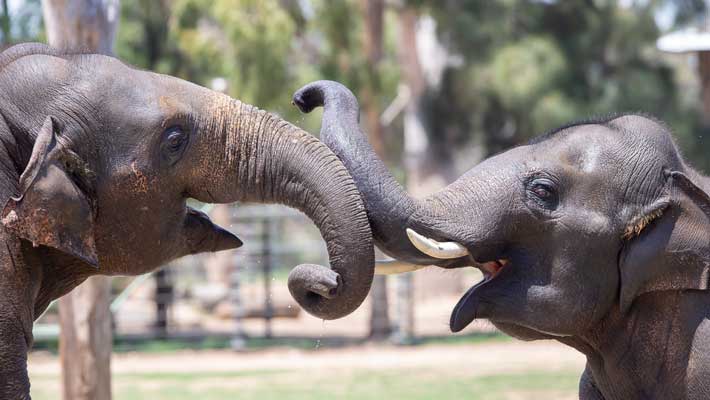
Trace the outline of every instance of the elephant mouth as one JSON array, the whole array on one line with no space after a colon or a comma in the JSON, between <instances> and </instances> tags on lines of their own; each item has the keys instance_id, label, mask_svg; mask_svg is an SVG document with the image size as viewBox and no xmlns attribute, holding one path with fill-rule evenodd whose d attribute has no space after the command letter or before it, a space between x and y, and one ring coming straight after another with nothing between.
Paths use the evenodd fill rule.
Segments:
<instances>
[{"instance_id":1,"label":"elephant mouth","mask_svg":"<svg viewBox=\"0 0 710 400\"><path fill-rule=\"evenodd\" d=\"M440 239L443 235L437 232L432 232L434 237L421 234L411 228L407 228L406 233L411 243L421 252L439 261L437 265L444 268L458 268L472 265L482 271L484 278L466 292L453 309L450 319L450 328L452 332L459 332L476 319L479 302L479 298L476 294L477 290L495 280L503 270L512 266L512 261L508 258L490 257L490 255L483 256L482 252L473 252L481 244L473 243L463 244L457 241L441 241ZM489 261L476 261L476 254L480 257L486 257ZM493 248L488 251L495 251Z\"/></svg>"},{"instance_id":2,"label":"elephant mouth","mask_svg":"<svg viewBox=\"0 0 710 400\"><path fill-rule=\"evenodd\" d=\"M462 330L476 319L477 310L479 305L479 297L475 295L477 290L496 279L505 268L510 268L511 264L510 259L496 259L498 260L480 263L475 263L475 267L482 271L484 278L479 282L468 290L457 303L452 312L450 319L450 328L452 332L458 332Z\"/></svg>"}]
</instances>

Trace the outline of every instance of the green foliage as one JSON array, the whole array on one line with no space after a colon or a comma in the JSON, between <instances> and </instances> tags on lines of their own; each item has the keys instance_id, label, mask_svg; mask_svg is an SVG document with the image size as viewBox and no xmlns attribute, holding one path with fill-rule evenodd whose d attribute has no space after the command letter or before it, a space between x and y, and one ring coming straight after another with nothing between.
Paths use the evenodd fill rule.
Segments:
<instances>
[{"instance_id":1,"label":"green foliage","mask_svg":"<svg viewBox=\"0 0 710 400\"><path fill-rule=\"evenodd\" d=\"M616 112L641 111L655 115L674 126L682 144L691 150L708 145L698 136L699 122L697 114L688 104L698 104L700 100L685 101L679 92L673 69L654 45L660 33L653 17L660 8L670 6L677 11L676 21L690 21L700 5L692 1L664 1L636 2L624 7L616 1L535 1L513 0L486 2L464 0L459 2L419 1L420 6L437 19L440 38L448 48L464 57L464 65L447 71L443 85L429 99L433 116L430 132L447 132L445 137L432 141L446 148L452 148L477 138L486 145L489 154L517 144L567 121ZM694 161L701 166L710 165L703 157ZM444 110L454 110L445 117L436 116Z\"/></svg>"},{"instance_id":2,"label":"green foliage","mask_svg":"<svg viewBox=\"0 0 710 400\"><path fill-rule=\"evenodd\" d=\"M318 62L315 67L320 79L336 80L346 85L357 94L367 87L381 97L381 103L394 97L399 79L399 67L396 57L397 38L395 37L396 23L391 12L386 12L383 37L383 58L376 66L369 63L364 52L363 14L357 1L350 0L313 0L314 16L310 21L307 31L310 38L322 38L314 57Z\"/></svg>"},{"instance_id":3,"label":"green foliage","mask_svg":"<svg viewBox=\"0 0 710 400\"><path fill-rule=\"evenodd\" d=\"M474 143L484 145L486 154L500 151L565 122L598 114L638 110L658 116L674 128L680 144L695 165L710 170L710 141L705 142L696 93L679 91L677 64L672 67L654 45L660 33L655 21L660 9L674 24L695 23L704 15L705 3L701 0L657 0L621 3L614 0L547 0L455 1L409 0L403 3L435 18L438 27L437 36L445 47L464 61L459 65L449 67L445 72L440 86L425 93L426 117L433 151L441 160L450 159L453 153ZM280 114L316 132L320 122L317 113L304 119L290 104L290 94L304 83L317 79L339 80L351 88L362 101L365 92L374 93L370 101L382 109L395 97L400 77L397 7L387 6L385 13L383 59L375 65L368 62L363 49L364 19L360 0L151 0L123 0L116 49L118 56L140 67L178 76L209 87L213 78L224 77L229 81L229 94ZM41 0L27 0L6 19L12 41L41 39ZM393 155L401 152L400 121L395 121L385 138L386 150Z\"/></svg>"},{"instance_id":4,"label":"green foliage","mask_svg":"<svg viewBox=\"0 0 710 400\"><path fill-rule=\"evenodd\" d=\"M174 44L169 39L168 35L169 31L166 23L169 19L171 10L170 6L171 2L166 0L143 1L139 0L121 0L121 17L115 47L115 51L118 56L134 65L147 69L165 73L176 73L181 58Z\"/></svg>"},{"instance_id":5,"label":"green foliage","mask_svg":"<svg viewBox=\"0 0 710 400\"><path fill-rule=\"evenodd\" d=\"M492 91L500 100L505 107L517 110L527 110L536 103L550 91L554 91L559 84L559 79L567 68L566 61L554 42L545 38L532 36L507 45L496 52L488 67L488 75L491 79L490 83Z\"/></svg>"},{"instance_id":6,"label":"green foliage","mask_svg":"<svg viewBox=\"0 0 710 400\"><path fill-rule=\"evenodd\" d=\"M358 12L355 2L344 0L321 0L314 2L315 14L313 23L315 31L320 31L326 40L323 44L322 49L319 53L320 63L319 69L325 78L339 80L344 84L356 90L360 83L358 73L365 65L364 55L357 38L362 29L362 22L360 18L350 18Z\"/></svg>"},{"instance_id":7,"label":"green foliage","mask_svg":"<svg viewBox=\"0 0 710 400\"><path fill-rule=\"evenodd\" d=\"M146 2L135 0L123 0L122 5L123 19L117 43L117 54L132 63L160 72L176 75L209 87L212 78L222 77L228 80L230 94L243 100L267 108L278 107L286 104L291 89L295 89L289 63L295 24L292 14L280 6L278 1L235 0L165 0Z\"/></svg>"},{"instance_id":8,"label":"green foliage","mask_svg":"<svg viewBox=\"0 0 710 400\"><path fill-rule=\"evenodd\" d=\"M204 61L205 67L221 53L225 59L220 71L232 84L231 93L247 101L263 107L283 106L290 95L286 90L293 87L292 80L289 74L289 54L294 27L294 23L290 16L276 1L248 0L233 1L227 0L209 2L211 12L207 20L214 23L211 29L198 24L191 28L197 37L192 41L185 41L185 51L189 54L195 54ZM209 49L212 54L204 54L202 49ZM184 0L189 3L195 0Z\"/></svg>"}]
</instances>

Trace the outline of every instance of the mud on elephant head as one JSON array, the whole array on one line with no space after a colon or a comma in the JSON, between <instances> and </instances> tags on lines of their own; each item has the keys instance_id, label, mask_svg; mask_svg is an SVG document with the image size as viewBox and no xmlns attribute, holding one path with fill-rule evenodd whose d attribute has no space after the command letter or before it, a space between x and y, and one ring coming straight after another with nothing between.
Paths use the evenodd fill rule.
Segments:
<instances>
[{"instance_id":1,"label":"mud on elephant head","mask_svg":"<svg viewBox=\"0 0 710 400\"><path fill-rule=\"evenodd\" d=\"M0 57L0 137L8 150L1 163L8 182L3 184L2 224L12 233L42 248L56 249L88 264L81 271L100 274L138 274L147 272L172 259L185 255L240 247L240 239L212 223L207 216L186 206L188 197L209 203L253 202L280 203L302 210L317 224L327 244L332 269L312 264L298 265L289 276L289 289L302 308L323 319L339 318L355 310L369 291L374 268L374 255L370 230L361 198L350 175L335 155L316 138L271 114L221 94L170 76L135 69L110 56L87 54L66 54L41 44L24 44L6 50Z\"/></svg>"}]
</instances>

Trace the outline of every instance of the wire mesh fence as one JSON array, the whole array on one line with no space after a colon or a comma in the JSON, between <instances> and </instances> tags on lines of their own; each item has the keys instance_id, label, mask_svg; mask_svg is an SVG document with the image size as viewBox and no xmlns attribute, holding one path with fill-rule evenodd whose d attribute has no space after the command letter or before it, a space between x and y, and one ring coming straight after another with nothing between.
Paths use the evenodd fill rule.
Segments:
<instances>
[{"instance_id":1,"label":"wire mesh fence","mask_svg":"<svg viewBox=\"0 0 710 400\"><path fill-rule=\"evenodd\" d=\"M288 292L286 284L289 270L295 265L306 262L328 265L327 249L316 227L303 213L283 206L243 204L239 206L209 206L205 209L217 223L239 236L245 244L241 248L214 254L200 254L179 259L151 274L134 277L118 277L113 280L113 299L111 307L115 336L120 339L138 340L145 339L221 337L230 339L233 347L243 346L247 338L298 337L322 337L326 336L362 339L369 335L369 314L374 306L387 307L393 326L393 340L404 343L408 336L442 335L447 333L448 312L467 286L480 278L474 270L444 271L435 268L417 273L403 279L388 277L389 304L372 304L371 298L352 315L339 321L329 321L327 330L325 323L302 312ZM58 333L56 310L51 308L35 325L35 335L38 340L55 337ZM489 331L491 327L481 321L471 329Z\"/></svg>"}]
</instances>

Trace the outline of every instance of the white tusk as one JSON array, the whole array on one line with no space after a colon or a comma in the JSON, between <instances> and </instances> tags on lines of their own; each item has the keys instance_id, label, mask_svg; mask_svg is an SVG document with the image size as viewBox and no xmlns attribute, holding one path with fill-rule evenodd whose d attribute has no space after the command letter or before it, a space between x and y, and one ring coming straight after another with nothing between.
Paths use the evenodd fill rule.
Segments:
<instances>
[{"instance_id":1,"label":"white tusk","mask_svg":"<svg viewBox=\"0 0 710 400\"><path fill-rule=\"evenodd\" d=\"M423 253L432 257L440 259L453 259L462 257L469 254L468 250L460 244L455 242L440 242L424 236L407 227L406 231L407 235L414 246Z\"/></svg>"},{"instance_id":2,"label":"white tusk","mask_svg":"<svg viewBox=\"0 0 710 400\"><path fill-rule=\"evenodd\" d=\"M418 265L406 263L400 261L394 260L377 260L375 268L375 275L391 275L404 273L408 272L412 272L427 267L426 265Z\"/></svg>"}]
</instances>

